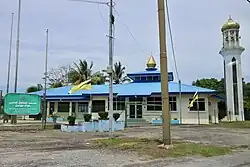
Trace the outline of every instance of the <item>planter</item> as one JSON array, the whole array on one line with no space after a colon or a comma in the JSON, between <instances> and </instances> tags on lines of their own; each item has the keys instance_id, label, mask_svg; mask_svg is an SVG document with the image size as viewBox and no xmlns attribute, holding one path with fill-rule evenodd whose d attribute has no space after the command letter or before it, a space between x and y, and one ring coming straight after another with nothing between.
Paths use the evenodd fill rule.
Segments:
<instances>
[{"instance_id":1,"label":"planter","mask_svg":"<svg viewBox=\"0 0 250 167\"><path fill-rule=\"evenodd\" d=\"M109 130L109 120L99 120L99 132L108 132Z\"/></svg>"},{"instance_id":2,"label":"planter","mask_svg":"<svg viewBox=\"0 0 250 167\"><path fill-rule=\"evenodd\" d=\"M79 132L79 127L80 126L76 125L71 126L73 125L68 125L62 124L61 127L61 131L66 132Z\"/></svg>"},{"instance_id":3,"label":"planter","mask_svg":"<svg viewBox=\"0 0 250 167\"><path fill-rule=\"evenodd\" d=\"M54 117L52 119L53 123L56 123L57 119L58 118Z\"/></svg>"},{"instance_id":4,"label":"planter","mask_svg":"<svg viewBox=\"0 0 250 167\"><path fill-rule=\"evenodd\" d=\"M87 122L82 122L77 125L73 125L63 124L61 126L61 131L66 132L108 132L109 130L109 120L99 120L101 121ZM114 121L112 126L114 131L124 130L125 124L125 122L123 121Z\"/></svg>"},{"instance_id":5,"label":"planter","mask_svg":"<svg viewBox=\"0 0 250 167\"><path fill-rule=\"evenodd\" d=\"M114 121L113 127L114 131L124 130L125 126L125 122L123 121Z\"/></svg>"},{"instance_id":6,"label":"planter","mask_svg":"<svg viewBox=\"0 0 250 167\"><path fill-rule=\"evenodd\" d=\"M153 120L152 119L151 124L156 125L162 125L162 120L160 119L158 120ZM171 124L173 125L177 125L181 123L180 122L179 120L171 120Z\"/></svg>"}]
</instances>

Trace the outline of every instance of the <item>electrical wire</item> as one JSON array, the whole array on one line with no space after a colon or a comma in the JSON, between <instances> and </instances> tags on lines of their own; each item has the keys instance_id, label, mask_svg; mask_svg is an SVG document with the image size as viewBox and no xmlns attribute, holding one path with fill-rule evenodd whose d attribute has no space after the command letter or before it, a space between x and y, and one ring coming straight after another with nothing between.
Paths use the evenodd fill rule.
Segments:
<instances>
[{"instance_id":1,"label":"electrical wire","mask_svg":"<svg viewBox=\"0 0 250 167\"><path fill-rule=\"evenodd\" d=\"M172 49L170 50L172 50L172 54L174 62L175 69L177 78L180 82L180 79L178 71L176 57L174 45L172 31L171 25L171 21L169 11L168 0L166 0L166 7L167 17L169 30L170 38L171 45Z\"/></svg>"},{"instance_id":2,"label":"electrical wire","mask_svg":"<svg viewBox=\"0 0 250 167\"><path fill-rule=\"evenodd\" d=\"M120 20L129 33L130 35L136 43L140 49L142 51L140 52L146 53L146 52L141 46L139 42L135 37L130 29L126 23L122 21L120 14L118 12L114 6L114 11L116 14L120 19Z\"/></svg>"}]
</instances>

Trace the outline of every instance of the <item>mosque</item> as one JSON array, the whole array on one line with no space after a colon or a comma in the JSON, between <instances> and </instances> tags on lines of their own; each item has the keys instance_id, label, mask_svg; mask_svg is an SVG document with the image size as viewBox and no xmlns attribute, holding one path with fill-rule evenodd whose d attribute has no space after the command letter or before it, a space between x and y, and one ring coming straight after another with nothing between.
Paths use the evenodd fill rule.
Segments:
<instances>
[{"instance_id":1,"label":"mosque","mask_svg":"<svg viewBox=\"0 0 250 167\"><path fill-rule=\"evenodd\" d=\"M160 72L156 67L156 63L153 56L150 57L146 65L147 67L144 71L132 73L128 73L127 76L133 81L129 83L117 84L113 84L114 99L113 107L114 113L121 113L121 120L125 120L136 123L150 123L154 120L161 119L162 113L161 90L161 81ZM183 84L179 85L179 83L173 82L173 73L169 72L168 77L169 83L169 103L171 114L171 119L176 120L181 124L201 124L218 123L218 102L220 99L216 96L217 92L214 90L207 89L190 85ZM226 82L226 95L228 116L224 119L239 120L244 120L243 112L243 104L241 60L241 54L245 49L239 45L240 38L239 33L240 27L238 23L234 22L231 16L221 29L223 36L223 46L220 52L224 59L224 67ZM82 119L85 112L92 114L92 118L98 117L98 112L109 112L109 89L108 85L92 85L91 90L80 90L71 94L67 94L73 86L67 86L58 88L48 89L46 98L47 102L47 116L54 112L65 118L69 115L75 114L78 119ZM193 98L194 92L198 92L199 97L191 108L188 108L189 103ZM33 93L43 96L43 91ZM181 89L181 96L178 94Z\"/></svg>"}]
</instances>

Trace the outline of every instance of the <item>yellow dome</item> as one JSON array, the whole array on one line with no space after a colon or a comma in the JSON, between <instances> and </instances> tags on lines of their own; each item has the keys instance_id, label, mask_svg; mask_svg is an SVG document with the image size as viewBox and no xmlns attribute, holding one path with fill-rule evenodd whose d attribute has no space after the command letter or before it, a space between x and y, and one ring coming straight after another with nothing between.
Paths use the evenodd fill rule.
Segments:
<instances>
[{"instance_id":1,"label":"yellow dome","mask_svg":"<svg viewBox=\"0 0 250 167\"><path fill-rule=\"evenodd\" d=\"M153 56L150 56L150 57L147 63L147 67L150 68L155 68L156 67L156 63Z\"/></svg>"},{"instance_id":2,"label":"yellow dome","mask_svg":"<svg viewBox=\"0 0 250 167\"><path fill-rule=\"evenodd\" d=\"M230 16L227 22L222 26L221 30L222 32L226 30L233 29L240 29L240 24L239 24L232 19L231 16Z\"/></svg>"}]
</instances>

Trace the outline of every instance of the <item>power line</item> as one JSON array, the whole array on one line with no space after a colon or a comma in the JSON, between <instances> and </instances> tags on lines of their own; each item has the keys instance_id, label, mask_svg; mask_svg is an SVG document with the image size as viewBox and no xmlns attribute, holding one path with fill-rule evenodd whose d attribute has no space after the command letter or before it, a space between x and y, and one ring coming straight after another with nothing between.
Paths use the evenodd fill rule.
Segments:
<instances>
[{"instance_id":1,"label":"power line","mask_svg":"<svg viewBox=\"0 0 250 167\"><path fill-rule=\"evenodd\" d=\"M122 23L125 27L129 33L130 35L137 44L140 49L143 53L147 53L145 51L141 46L139 42L135 37L130 29L126 23L122 21L120 14L118 12L114 6L114 10L117 15L120 19Z\"/></svg>"},{"instance_id":2,"label":"power line","mask_svg":"<svg viewBox=\"0 0 250 167\"><path fill-rule=\"evenodd\" d=\"M178 80L180 81L180 79L177 66L175 51L173 39L171 24L170 15L169 13L168 0L166 0L166 8L167 16L169 31L171 44L172 50L172 54L174 62L176 74Z\"/></svg>"}]
</instances>

